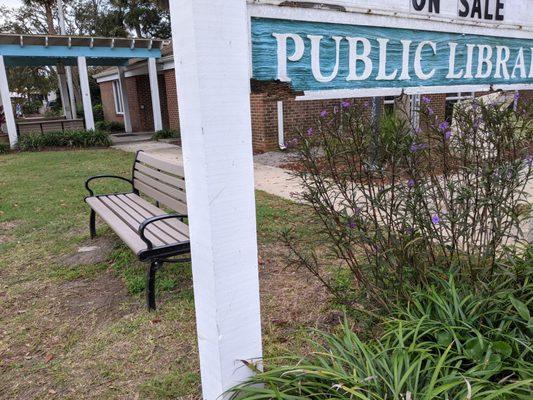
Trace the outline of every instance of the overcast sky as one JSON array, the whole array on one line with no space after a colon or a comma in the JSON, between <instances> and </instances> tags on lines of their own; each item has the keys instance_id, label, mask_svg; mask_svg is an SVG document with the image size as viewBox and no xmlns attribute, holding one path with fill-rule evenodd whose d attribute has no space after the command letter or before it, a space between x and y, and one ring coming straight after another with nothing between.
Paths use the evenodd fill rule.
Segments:
<instances>
[{"instance_id":1,"label":"overcast sky","mask_svg":"<svg viewBox=\"0 0 533 400\"><path fill-rule=\"evenodd\" d=\"M17 7L21 5L21 0L0 0L0 4L10 7Z\"/></svg>"}]
</instances>

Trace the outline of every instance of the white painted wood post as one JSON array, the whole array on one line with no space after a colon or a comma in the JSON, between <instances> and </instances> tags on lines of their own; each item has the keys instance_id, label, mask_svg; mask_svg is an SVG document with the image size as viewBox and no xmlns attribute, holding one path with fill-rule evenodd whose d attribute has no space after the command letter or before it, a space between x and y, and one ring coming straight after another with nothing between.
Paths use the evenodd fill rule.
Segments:
<instances>
[{"instance_id":1,"label":"white painted wood post","mask_svg":"<svg viewBox=\"0 0 533 400\"><path fill-rule=\"evenodd\" d=\"M95 126L92 107L89 84L87 69L86 58L83 56L79 56L77 59L81 91L83 104L84 113L86 129L89 130L94 130Z\"/></svg>"},{"instance_id":2,"label":"white painted wood post","mask_svg":"<svg viewBox=\"0 0 533 400\"><path fill-rule=\"evenodd\" d=\"M128 95L125 76L125 67L118 67L119 87L120 87L123 107L123 115L125 132L130 134L133 130L131 120L131 114L129 104Z\"/></svg>"},{"instance_id":3,"label":"white painted wood post","mask_svg":"<svg viewBox=\"0 0 533 400\"><path fill-rule=\"evenodd\" d=\"M70 100L67 84L65 73L65 67L62 65L57 65L57 71L59 87L60 97L62 105L63 112L66 119L72 119L71 105Z\"/></svg>"},{"instance_id":4,"label":"white painted wood post","mask_svg":"<svg viewBox=\"0 0 533 400\"><path fill-rule=\"evenodd\" d=\"M14 114L11 100L4 58L1 54L0 56L0 95L7 127L10 144L11 149L15 148L18 141L17 128Z\"/></svg>"},{"instance_id":5,"label":"white painted wood post","mask_svg":"<svg viewBox=\"0 0 533 400\"><path fill-rule=\"evenodd\" d=\"M65 69L67 84L67 90L68 88L67 96L69 100L70 108L70 118L75 119L77 116L77 114L73 82L72 73L72 68L68 65ZM66 25L64 15L64 9L62 0L57 0L57 10L59 19L59 23L60 31L61 35L66 35Z\"/></svg>"},{"instance_id":6,"label":"white painted wood post","mask_svg":"<svg viewBox=\"0 0 533 400\"><path fill-rule=\"evenodd\" d=\"M69 92L70 108L72 120L77 118L77 107L75 97L73 80L72 75L72 68L69 66L66 67L67 87Z\"/></svg>"},{"instance_id":7,"label":"white painted wood post","mask_svg":"<svg viewBox=\"0 0 533 400\"><path fill-rule=\"evenodd\" d=\"M160 99L158 79L156 60L155 58L148 58L148 66L151 94L153 114L154 126L154 131L158 131L163 129Z\"/></svg>"},{"instance_id":8,"label":"white painted wood post","mask_svg":"<svg viewBox=\"0 0 533 400\"><path fill-rule=\"evenodd\" d=\"M180 115L190 228L195 302L203 397L208 400L215 400L228 389L249 377L253 373L240 360L258 360L262 355L256 227L250 104L249 45L246 0L170 0L170 6Z\"/></svg>"}]
</instances>

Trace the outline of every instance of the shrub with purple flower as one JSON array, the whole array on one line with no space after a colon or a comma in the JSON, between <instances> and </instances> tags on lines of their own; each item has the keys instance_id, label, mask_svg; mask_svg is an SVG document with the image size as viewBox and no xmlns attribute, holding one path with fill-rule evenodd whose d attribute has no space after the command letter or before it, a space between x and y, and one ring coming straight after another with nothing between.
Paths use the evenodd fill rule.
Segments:
<instances>
[{"instance_id":1,"label":"shrub with purple flower","mask_svg":"<svg viewBox=\"0 0 533 400\"><path fill-rule=\"evenodd\" d=\"M414 122L393 114L383 115L380 121L373 121L370 112L356 103L339 103L343 112L336 118L325 120L317 118L317 125L303 130L296 151L299 167L294 173L304 190L296 198L310 206L316 217L316 233L296 239L290 232L282 236L291 253L291 261L311 271L341 303L351 303L355 292L362 290L372 303L387 310L395 300L402 299L411 285L424 286L432 272L447 271L454 265L465 279L490 279L494 266L506 258L509 251L520 251L512 245L525 239L520 232L527 215L516 217L516 210L528 202L527 194L521 189L533 183L533 158L528 147L533 137L533 122L510 108L476 101L477 106L455 106L452 137L452 122L438 120L430 106L421 107L419 128L413 129ZM340 290L331 273L331 265L342 265L353 284ZM320 118L326 117L332 108L321 111ZM426 105L432 103L428 97L421 100ZM314 140L303 140L312 135Z\"/></svg>"}]
</instances>

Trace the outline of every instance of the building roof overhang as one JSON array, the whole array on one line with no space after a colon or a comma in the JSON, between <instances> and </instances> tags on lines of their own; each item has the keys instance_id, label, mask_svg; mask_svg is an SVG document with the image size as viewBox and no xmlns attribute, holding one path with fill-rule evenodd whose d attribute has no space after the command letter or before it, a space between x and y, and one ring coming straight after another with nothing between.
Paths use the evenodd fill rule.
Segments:
<instances>
[{"instance_id":1,"label":"building roof overhang","mask_svg":"<svg viewBox=\"0 0 533 400\"><path fill-rule=\"evenodd\" d=\"M88 65L98 66L127 65L129 60L133 58L160 58L165 41L157 39L115 38L80 36L56 35L34 35L0 34L0 55L4 56L6 66L34 66L63 64L68 65L76 65L76 59L81 56L86 57Z\"/></svg>"}]
</instances>

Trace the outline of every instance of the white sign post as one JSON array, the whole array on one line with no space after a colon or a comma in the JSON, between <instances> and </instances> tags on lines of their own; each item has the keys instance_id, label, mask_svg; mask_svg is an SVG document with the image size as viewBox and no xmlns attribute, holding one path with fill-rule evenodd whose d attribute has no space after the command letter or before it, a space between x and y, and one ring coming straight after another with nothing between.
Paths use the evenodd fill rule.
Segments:
<instances>
[{"instance_id":1,"label":"white sign post","mask_svg":"<svg viewBox=\"0 0 533 400\"><path fill-rule=\"evenodd\" d=\"M252 373L250 369L243 365L242 360L253 360L262 357L259 296L257 247L250 106L249 42L246 0L171 0L170 5L183 149L190 228L196 316L203 395L204 399L215 400L234 385L241 382Z\"/></svg>"}]
</instances>

